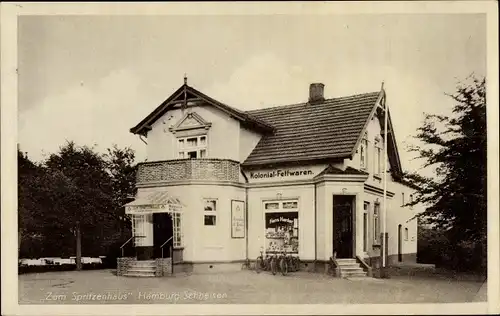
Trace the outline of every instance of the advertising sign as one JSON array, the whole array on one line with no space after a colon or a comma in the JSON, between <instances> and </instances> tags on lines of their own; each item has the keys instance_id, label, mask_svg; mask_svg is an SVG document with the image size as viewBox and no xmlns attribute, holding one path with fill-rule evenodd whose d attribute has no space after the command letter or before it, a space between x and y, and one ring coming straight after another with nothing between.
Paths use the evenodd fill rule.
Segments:
<instances>
[{"instance_id":1,"label":"advertising sign","mask_svg":"<svg viewBox=\"0 0 500 316\"><path fill-rule=\"evenodd\" d=\"M231 234L231 238L245 238L245 206L243 201L232 200L231 207L231 224L232 222L231 229L232 229Z\"/></svg>"}]
</instances>

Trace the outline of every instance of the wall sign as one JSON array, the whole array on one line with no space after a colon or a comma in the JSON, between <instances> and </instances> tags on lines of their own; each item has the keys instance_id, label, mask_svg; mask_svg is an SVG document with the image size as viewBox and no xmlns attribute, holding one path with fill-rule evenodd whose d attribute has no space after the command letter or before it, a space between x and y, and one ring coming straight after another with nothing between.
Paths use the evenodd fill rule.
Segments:
<instances>
[{"instance_id":1,"label":"wall sign","mask_svg":"<svg viewBox=\"0 0 500 316\"><path fill-rule=\"evenodd\" d=\"M231 238L245 238L245 208L244 201L232 200L231 203Z\"/></svg>"},{"instance_id":2,"label":"wall sign","mask_svg":"<svg viewBox=\"0 0 500 316\"><path fill-rule=\"evenodd\" d=\"M292 170L284 170L279 169L275 170L262 172L250 172L250 178L252 179L273 178L292 178L298 176L309 176L314 174L312 170L308 169Z\"/></svg>"}]
</instances>

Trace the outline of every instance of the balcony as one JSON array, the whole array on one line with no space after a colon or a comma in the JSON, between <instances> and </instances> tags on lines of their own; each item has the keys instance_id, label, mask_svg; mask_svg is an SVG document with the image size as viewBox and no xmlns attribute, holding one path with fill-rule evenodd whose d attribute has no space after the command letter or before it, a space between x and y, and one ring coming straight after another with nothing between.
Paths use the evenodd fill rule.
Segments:
<instances>
[{"instance_id":1,"label":"balcony","mask_svg":"<svg viewBox=\"0 0 500 316\"><path fill-rule=\"evenodd\" d=\"M138 164L137 181L137 185L166 182L167 183L179 181L201 180L210 181L224 181L239 182L240 167L238 162L232 160L222 159L179 159L173 160L150 162L146 162Z\"/></svg>"}]
</instances>

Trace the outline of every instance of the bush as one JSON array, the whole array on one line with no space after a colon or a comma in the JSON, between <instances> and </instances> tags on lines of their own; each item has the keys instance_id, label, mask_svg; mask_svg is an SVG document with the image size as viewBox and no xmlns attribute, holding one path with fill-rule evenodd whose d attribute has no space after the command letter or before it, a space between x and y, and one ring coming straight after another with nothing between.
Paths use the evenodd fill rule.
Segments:
<instances>
[{"instance_id":1,"label":"bush","mask_svg":"<svg viewBox=\"0 0 500 316\"><path fill-rule=\"evenodd\" d=\"M459 271L478 272L485 273L487 264L486 243L465 241L458 243L452 243L443 232L436 230L424 228L419 228L419 235L417 255L417 262L422 263L429 263L434 264L438 267Z\"/></svg>"}]
</instances>

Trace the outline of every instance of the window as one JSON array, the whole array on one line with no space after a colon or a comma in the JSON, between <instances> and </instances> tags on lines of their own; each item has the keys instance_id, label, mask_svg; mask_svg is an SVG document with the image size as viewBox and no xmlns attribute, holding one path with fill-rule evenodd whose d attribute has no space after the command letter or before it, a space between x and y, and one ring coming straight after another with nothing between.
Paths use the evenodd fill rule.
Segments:
<instances>
[{"instance_id":1,"label":"window","mask_svg":"<svg viewBox=\"0 0 500 316\"><path fill-rule=\"evenodd\" d=\"M368 146L367 133L365 132L364 136L361 142L360 151L360 165L361 169L366 170L368 166L368 157L367 148Z\"/></svg>"},{"instance_id":2,"label":"window","mask_svg":"<svg viewBox=\"0 0 500 316\"><path fill-rule=\"evenodd\" d=\"M367 251L368 237L368 217L369 203L367 202L364 203L363 223L363 251L365 252Z\"/></svg>"},{"instance_id":3,"label":"window","mask_svg":"<svg viewBox=\"0 0 500 316\"><path fill-rule=\"evenodd\" d=\"M142 215L134 215L136 214L130 216L132 216L132 232L134 237L135 235L134 242L135 246L145 246L147 242L146 229L146 225L152 223L152 214Z\"/></svg>"},{"instance_id":4,"label":"window","mask_svg":"<svg viewBox=\"0 0 500 316\"><path fill-rule=\"evenodd\" d=\"M264 203L265 215L265 248L266 253L278 253L284 251L288 253L298 253L299 240L299 236L298 232L299 228L298 223L298 201L285 201L283 202L268 202Z\"/></svg>"},{"instance_id":5,"label":"window","mask_svg":"<svg viewBox=\"0 0 500 316\"><path fill-rule=\"evenodd\" d=\"M380 139L377 137L375 140L374 144L375 154L375 159L374 164L375 162L374 170L374 174L378 176L380 176L382 172L382 151Z\"/></svg>"},{"instance_id":6,"label":"window","mask_svg":"<svg viewBox=\"0 0 500 316\"><path fill-rule=\"evenodd\" d=\"M178 158L182 159L186 158L190 159L205 158L207 155L207 138L206 134L201 136L196 136L190 137L178 138Z\"/></svg>"},{"instance_id":7,"label":"window","mask_svg":"<svg viewBox=\"0 0 500 316\"><path fill-rule=\"evenodd\" d=\"M379 244L380 232L380 205L379 203L375 203L374 207L373 222L374 228L373 226L374 236L374 242L377 244Z\"/></svg>"},{"instance_id":8,"label":"window","mask_svg":"<svg viewBox=\"0 0 500 316\"><path fill-rule=\"evenodd\" d=\"M404 240L407 241L408 241L408 231L409 233L408 228L405 228L404 235Z\"/></svg>"},{"instance_id":9,"label":"window","mask_svg":"<svg viewBox=\"0 0 500 316\"><path fill-rule=\"evenodd\" d=\"M181 224L181 213L172 213L173 229L173 246L174 248L183 246L182 245L182 241Z\"/></svg>"},{"instance_id":10,"label":"window","mask_svg":"<svg viewBox=\"0 0 500 316\"><path fill-rule=\"evenodd\" d=\"M204 225L207 226L215 226L216 224L216 216L217 200L213 199L204 199Z\"/></svg>"},{"instance_id":11,"label":"window","mask_svg":"<svg viewBox=\"0 0 500 316\"><path fill-rule=\"evenodd\" d=\"M406 205L405 204L405 197L404 193L405 192L401 193L402 197L402 206Z\"/></svg>"},{"instance_id":12,"label":"window","mask_svg":"<svg viewBox=\"0 0 500 316\"><path fill-rule=\"evenodd\" d=\"M413 203L414 202L413 195L414 194L410 194L410 203ZM412 206L411 204L410 209L413 209L413 205Z\"/></svg>"}]
</instances>

